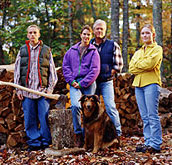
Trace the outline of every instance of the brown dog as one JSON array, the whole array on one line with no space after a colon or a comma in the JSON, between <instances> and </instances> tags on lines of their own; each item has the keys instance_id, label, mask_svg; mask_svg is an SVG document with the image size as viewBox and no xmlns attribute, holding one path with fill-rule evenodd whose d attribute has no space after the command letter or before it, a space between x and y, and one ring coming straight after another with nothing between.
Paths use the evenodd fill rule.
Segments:
<instances>
[{"instance_id":1,"label":"brown dog","mask_svg":"<svg viewBox=\"0 0 172 165\"><path fill-rule=\"evenodd\" d=\"M116 141L116 139L118 140L118 144L120 144L120 141L116 134L116 130L114 125L104 109L100 106L100 102L98 96L96 95L83 95L80 99L81 103L81 107L83 114L83 120L85 132L85 141L84 148L87 150L92 149L93 151L93 153L97 153L99 149L104 149L104 148L112 146Z\"/></svg>"}]
</instances>

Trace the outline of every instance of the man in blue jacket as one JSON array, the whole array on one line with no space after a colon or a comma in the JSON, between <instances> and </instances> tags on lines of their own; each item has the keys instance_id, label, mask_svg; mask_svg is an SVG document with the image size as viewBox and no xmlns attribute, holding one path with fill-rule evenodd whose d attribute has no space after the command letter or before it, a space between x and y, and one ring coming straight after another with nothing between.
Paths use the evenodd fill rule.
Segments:
<instances>
[{"instance_id":1,"label":"man in blue jacket","mask_svg":"<svg viewBox=\"0 0 172 165\"><path fill-rule=\"evenodd\" d=\"M100 73L96 81L97 83L97 87L96 94L100 95L101 94L102 94L107 114L108 114L114 124L116 128L117 134L119 137L121 134L121 126L120 121L119 114L114 101L114 92L113 81L113 77L117 72L121 72L123 65L123 61L120 48L118 44L115 42L106 38L106 31L107 27L106 22L100 19L99 19L97 20L96 20L93 26L93 31L95 36L96 37L91 40L91 42L97 49L100 55L101 62L101 66Z\"/></svg>"},{"instance_id":2,"label":"man in blue jacket","mask_svg":"<svg viewBox=\"0 0 172 165\"><path fill-rule=\"evenodd\" d=\"M92 36L92 30L90 26L86 25L82 28L80 35L81 38L81 42L79 42L70 48L65 55L63 61L63 74L66 81L70 86L70 94L72 114L73 120L74 132L76 135L75 143L77 147L82 147L84 143L83 134L81 126L80 111L80 107L79 98L80 100L82 94L94 94L96 89L96 85L95 81L100 71L100 58L97 50L95 46L91 44L90 45L90 41Z\"/></svg>"}]
</instances>

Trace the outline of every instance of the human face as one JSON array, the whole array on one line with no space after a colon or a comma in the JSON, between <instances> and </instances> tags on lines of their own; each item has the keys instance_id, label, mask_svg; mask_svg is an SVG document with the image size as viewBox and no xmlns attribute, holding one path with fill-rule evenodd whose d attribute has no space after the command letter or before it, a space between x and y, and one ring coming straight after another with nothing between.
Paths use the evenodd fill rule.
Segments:
<instances>
[{"instance_id":1,"label":"human face","mask_svg":"<svg viewBox=\"0 0 172 165\"><path fill-rule=\"evenodd\" d=\"M144 44L148 45L152 43L153 43L153 38L155 34L153 33L152 32L149 28L145 27L141 30L141 38Z\"/></svg>"},{"instance_id":2,"label":"human face","mask_svg":"<svg viewBox=\"0 0 172 165\"><path fill-rule=\"evenodd\" d=\"M92 35L90 31L86 29L85 28L81 34L80 35L81 39L81 43L84 47L85 46L89 45L89 43L92 37Z\"/></svg>"},{"instance_id":3,"label":"human face","mask_svg":"<svg viewBox=\"0 0 172 165\"><path fill-rule=\"evenodd\" d=\"M38 43L40 35L40 34L39 30L35 27L30 27L28 30L27 36L30 41L30 43L33 47L34 46Z\"/></svg>"},{"instance_id":4,"label":"human face","mask_svg":"<svg viewBox=\"0 0 172 165\"><path fill-rule=\"evenodd\" d=\"M101 24L97 24L94 28L93 30L94 32L95 38L98 38L103 39L105 35L106 31L106 28L104 24L103 23L99 23Z\"/></svg>"}]
</instances>

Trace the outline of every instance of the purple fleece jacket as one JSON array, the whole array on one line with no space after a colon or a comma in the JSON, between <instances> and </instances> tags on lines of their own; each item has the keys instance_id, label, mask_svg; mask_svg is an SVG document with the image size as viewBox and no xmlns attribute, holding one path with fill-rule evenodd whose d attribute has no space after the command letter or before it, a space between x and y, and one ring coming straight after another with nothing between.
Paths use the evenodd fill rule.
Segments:
<instances>
[{"instance_id":1,"label":"purple fleece jacket","mask_svg":"<svg viewBox=\"0 0 172 165\"><path fill-rule=\"evenodd\" d=\"M80 86L85 88L89 86L95 81L99 74L100 70L100 58L97 50L95 46L91 44L89 44L89 46L86 52L82 57L80 60L80 56L79 49L80 42L70 48L66 53L63 60L63 74L67 83L68 83L71 85L74 80L76 80L76 78L81 78L83 79L79 82Z\"/></svg>"}]
</instances>

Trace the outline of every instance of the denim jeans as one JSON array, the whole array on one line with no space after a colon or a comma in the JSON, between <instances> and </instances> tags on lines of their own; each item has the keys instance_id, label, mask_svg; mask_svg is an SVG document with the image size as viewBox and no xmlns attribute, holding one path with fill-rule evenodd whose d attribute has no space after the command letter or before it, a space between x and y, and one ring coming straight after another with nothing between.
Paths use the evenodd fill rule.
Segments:
<instances>
[{"instance_id":1,"label":"denim jeans","mask_svg":"<svg viewBox=\"0 0 172 165\"><path fill-rule=\"evenodd\" d=\"M139 109L140 114L143 121L143 131L145 143L146 146L150 146L158 150L160 150L160 146L162 143L162 131L161 126L160 119L158 115L159 96L160 94L160 86L157 84L152 84L142 87L136 87L135 90L136 98Z\"/></svg>"},{"instance_id":2,"label":"denim jeans","mask_svg":"<svg viewBox=\"0 0 172 165\"><path fill-rule=\"evenodd\" d=\"M111 119L116 128L117 135L120 136L122 132L121 130L121 126L120 122L119 113L117 109L116 110L116 105L114 101L114 93L113 80L105 82L98 82L97 85L96 94L98 95L102 94L106 110L107 113Z\"/></svg>"},{"instance_id":3,"label":"denim jeans","mask_svg":"<svg viewBox=\"0 0 172 165\"><path fill-rule=\"evenodd\" d=\"M47 145L51 144L51 136L48 124L48 115L50 104L49 106L50 100L48 99L43 98L45 97L41 97L38 99L34 99L26 98L26 96L22 102L22 103L24 114L25 127L26 133L28 140L27 142L29 146L36 146L38 147L42 145ZM38 127L38 123L40 123L40 128Z\"/></svg>"},{"instance_id":4,"label":"denim jeans","mask_svg":"<svg viewBox=\"0 0 172 165\"><path fill-rule=\"evenodd\" d=\"M77 134L83 133L83 129L81 127L81 119L80 110L81 106L79 100L81 98L82 94L95 94L96 87L96 83L95 82L93 83L87 88L83 88L79 89L75 88L72 86L70 86L70 93L71 105L73 121L74 133Z\"/></svg>"}]
</instances>

